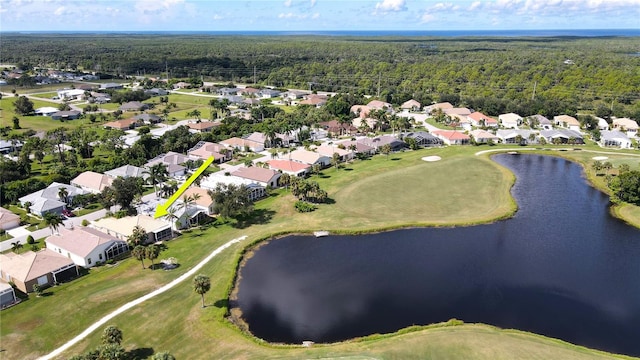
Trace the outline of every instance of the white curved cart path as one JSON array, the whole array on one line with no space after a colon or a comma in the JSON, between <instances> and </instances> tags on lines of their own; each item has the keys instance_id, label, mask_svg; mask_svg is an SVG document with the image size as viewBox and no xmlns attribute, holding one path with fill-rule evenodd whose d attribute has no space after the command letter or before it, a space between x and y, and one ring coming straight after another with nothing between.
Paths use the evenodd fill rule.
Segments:
<instances>
[{"instance_id":1,"label":"white curved cart path","mask_svg":"<svg viewBox=\"0 0 640 360\"><path fill-rule=\"evenodd\" d=\"M145 301L165 292L188 278L192 277L199 270L208 262L224 250L237 243L247 238L247 236L243 236L232 240L219 247L191 269L184 274L158 289L151 292L143 296L129 302L103 317L91 325L81 333L50 353L40 358L44 360L53 359L80 341L115 317L135 306L140 304Z\"/></svg>"}]
</instances>

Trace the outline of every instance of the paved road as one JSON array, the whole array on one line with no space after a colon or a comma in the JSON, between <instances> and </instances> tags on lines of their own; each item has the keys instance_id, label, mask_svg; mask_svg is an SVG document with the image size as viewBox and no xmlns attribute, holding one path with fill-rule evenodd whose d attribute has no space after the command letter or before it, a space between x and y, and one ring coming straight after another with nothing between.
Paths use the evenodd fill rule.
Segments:
<instances>
[{"instance_id":1,"label":"paved road","mask_svg":"<svg viewBox=\"0 0 640 360\"><path fill-rule=\"evenodd\" d=\"M193 277L204 265L224 250L237 243L247 238L247 236L243 236L232 240L217 248L204 259L184 274L158 289L125 304L92 324L81 333L64 344L50 353L40 358L44 360L52 359L60 355L69 348L85 338L100 327L104 326L110 320L133 307L145 301L163 293L178 284Z\"/></svg>"}]
</instances>

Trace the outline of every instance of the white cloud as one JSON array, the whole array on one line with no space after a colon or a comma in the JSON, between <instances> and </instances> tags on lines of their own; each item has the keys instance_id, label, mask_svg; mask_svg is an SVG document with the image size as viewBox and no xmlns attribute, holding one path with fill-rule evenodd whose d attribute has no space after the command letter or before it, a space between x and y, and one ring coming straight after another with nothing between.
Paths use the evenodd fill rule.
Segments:
<instances>
[{"instance_id":1,"label":"white cloud","mask_svg":"<svg viewBox=\"0 0 640 360\"><path fill-rule=\"evenodd\" d=\"M58 8L54 11L54 15L59 16L64 15L65 13L65 8L66 7L62 6Z\"/></svg>"},{"instance_id":2,"label":"white cloud","mask_svg":"<svg viewBox=\"0 0 640 360\"><path fill-rule=\"evenodd\" d=\"M315 5L317 1L318 0L312 0L310 1L310 5L311 7L315 6Z\"/></svg>"},{"instance_id":3,"label":"white cloud","mask_svg":"<svg viewBox=\"0 0 640 360\"><path fill-rule=\"evenodd\" d=\"M310 18L308 14L298 14L291 12L288 13L280 13L278 16L278 18L283 19L296 19L298 20Z\"/></svg>"},{"instance_id":4,"label":"white cloud","mask_svg":"<svg viewBox=\"0 0 640 360\"><path fill-rule=\"evenodd\" d=\"M311 18L313 19L317 19L320 18L320 13L314 13Z\"/></svg>"},{"instance_id":5,"label":"white cloud","mask_svg":"<svg viewBox=\"0 0 640 360\"><path fill-rule=\"evenodd\" d=\"M292 4L292 0L285 0L284 5L286 7L290 7Z\"/></svg>"},{"instance_id":6,"label":"white cloud","mask_svg":"<svg viewBox=\"0 0 640 360\"><path fill-rule=\"evenodd\" d=\"M218 21L224 19L224 17L218 14L214 14L212 18L214 21Z\"/></svg>"},{"instance_id":7,"label":"white cloud","mask_svg":"<svg viewBox=\"0 0 640 360\"><path fill-rule=\"evenodd\" d=\"M499 14L505 13L532 16L555 16L582 15L585 13L596 13L605 14L611 12L623 12L640 13L640 0L498 0L494 1L476 1L470 6L475 9L482 7L492 13Z\"/></svg>"},{"instance_id":8,"label":"white cloud","mask_svg":"<svg viewBox=\"0 0 640 360\"><path fill-rule=\"evenodd\" d=\"M433 21L437 19L436 18L434 15L428 13L424 13L421 18L420 24L421 23L428 23Z\"/></svg>"},{"instance_id":9,"label":"white cloud","mask_svg":"<svg viewBox=\"0 0 640 360\"><path fill-rule=\"evenodd\" d=\"M469 8L469 11L474 11L478 10L482 7L482 3L480 1L476 1L472 3Z\"/></svg>"},{"instance_id":10,"label":"white cloud","mask_svg":"<svg viewBox=\"0 0 640 360\"><path fill-rule=\"evenodd\" d=\"M386 12L393 11L403 11L407 10L405 0L383 0L382 2L378 2L375 7L376 11Z\"/></svg>"}]
</instances>

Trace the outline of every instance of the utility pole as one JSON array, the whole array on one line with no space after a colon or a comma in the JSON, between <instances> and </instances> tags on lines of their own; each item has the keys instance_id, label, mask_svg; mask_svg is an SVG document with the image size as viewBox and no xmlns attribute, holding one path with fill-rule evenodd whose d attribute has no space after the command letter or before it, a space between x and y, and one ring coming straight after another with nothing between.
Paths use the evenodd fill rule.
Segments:
<instances>
[{"instance_id":1,"label":"utility pole","mask_svg":"<svg viewBox=\"0 0 640 360\"><path fill-rule=\"evenodd\" d=\"M256 82L256 66L254 66L253 83L255 86Z\"/></svg>"},{"instance_id":2,"label":"utility pole","mask_svg":"<svg viewBox=\"0 0 640 360\"><path fill-rule=\"evenodd\" d=\"M537 85L537 81L535 81L533 90L532 99L531 98L532 102L535 98L536 89Z\"/></svg>"},{"instance_id":3,"label":"utility pole","mask_svg":"<svg viewBox=\"0 0 640 360\"><path fill-rule=\"evenodd\" d=\"M380 93L381 79L381 73L379 73L379 76L377 90L377 95L378 99L380 97Z\"/></svg>"},{"instance_id":4,"label":"utility pole","mask_svg":"<svg viewBox=\"0 0 640 360\"><path fill-rule=\"evenodd\" d=\"M167 83L169 80L169 76L168 65L167 61L165 61L165 65L167 77Z\"/></svg>"}]
</instances>

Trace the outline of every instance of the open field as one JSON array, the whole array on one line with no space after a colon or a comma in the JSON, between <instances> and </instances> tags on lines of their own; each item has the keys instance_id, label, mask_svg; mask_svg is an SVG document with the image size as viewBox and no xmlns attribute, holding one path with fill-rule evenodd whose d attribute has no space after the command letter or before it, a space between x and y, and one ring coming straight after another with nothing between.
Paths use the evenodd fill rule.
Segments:
<instances>
[{"instance_id":1,"label":"open field","mask_svg":"<svg viewBox=\"0 0 640 360\"><path fill-rule=\"evenodd\" d=\"M316 179L336 203L322 206L312 214L299 214L293 208L294 198L285 190L279 190L256 205L256 215L250 227L225 225L194 229L167 243L168 248L159 258L176 257L181 266L171 272L143 270L139 261L128 259L115 266L105 266L92 270L90 275L50 289L51 295L40 298L32 297L22 304L2 312L1 332L4 351L0 357L31 359L52 350L84 329L92 322L136 297L153 290L184 273L213 249L233 238L247 234L248 239L222 253L201 270L212 279L212 290L205 296L208 308L200 309L200 297L193 293L190 282L186 282L116 318L111 322L124 330L124 347L130 350L152 348L155 352L168 350L178 358L322 358L358 356L373 358L463 358L475 359L548 358L576 359L609 358L613 356L532 334L472 324L440 328L420 327L386 336L374 335L366 338L333 345L317 345L311 347L269 345L242 333L225 319L227 299L239 259L244 248L251 243L278 233L324 230L352 232L413 225L445 225L479 223L509 215L516 208L509 191L514 175L490 161L487 156L472 156L475 152L489 147L451 147L440 149L410 151L347 164L341 169L327 169ZM96 332L73 348L67 355L76 354L99 345L100 334ZM572 151L562 155L586 161L594 154ZM421 157L439 155L443 160L433 163L423 162ZM475 204L470 204L462 194L474 193ZM618 155L632 162L634 158L624 155ZM392 211L383 204L394 204ZM631 210L632 214L640 215L640 211Z\"/></svg>"}]
</instances>

